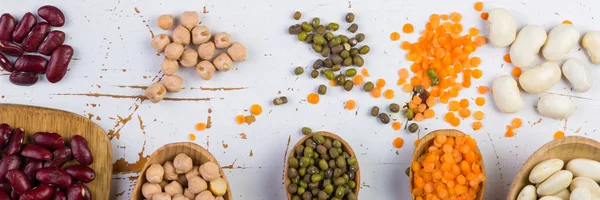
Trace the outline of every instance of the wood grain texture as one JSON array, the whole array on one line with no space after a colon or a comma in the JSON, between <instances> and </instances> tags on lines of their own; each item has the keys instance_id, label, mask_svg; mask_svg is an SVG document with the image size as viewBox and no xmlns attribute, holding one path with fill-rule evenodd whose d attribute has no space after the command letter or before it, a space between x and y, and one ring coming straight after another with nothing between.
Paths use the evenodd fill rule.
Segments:
<instances>
[{"instance_id":1,"label":"wood grain texture","mask_svg":"<svg viewBox=\"0 0 600 200\"><path fill-rule=\"evenodd\" d=\"M212 154L202 147L194 143L190 142L183 142L179 143L174 143L168 144L154 151L146 163L138 178L137 182L131 197L131 200L139 200L144 199L141 190L143 183L147 182L145 174L148 167L153 164L161 164L161 165L167 161L171 161L175 158L177 154L184 153L193 159L194 166L198 166L202 164L210 161L216 163L220 168L220 175L228 182L227 193L223 196L225 200L232 200L232 194L230 185L223 171L222 167L217 160Z\"/></svg>"},{"instance_id":2,"label":"wood grain texture","mask_svg":"<svg viewBox=\"0 0 600 200\"><path fill-rule=\"evenodd\" d=\"M415 148L412 158L411 164L419 159L428 149L432 145L434 140L436 136L441 135L449 136L451 137L462 136L466 135L462 132L457 130L451 129L443 129L441 130L437 130L430 133L423 137ZM476 200L483 200L486 186L486 181L482 181L481 189L477 195ZM414 187L413 176L413 170L410 170L409 174L410 184L410 191L412 191ZM479 162L483 174L487 177L484 162L482 157ZM478 145L476 152L481 155ZM413 200L416 199L414 195L411 195Z\"/></svg>"},{"instance_id":3,"label":"wood grain texture","mask_svg":"<svg viewBox=\"0 0 600 200\"><path fill-rule=\"evenodd\" d=\"M112 147L104 130L97 125L86 118L69 112L47 108L12 104L0 104L0 123L7 123L13 128L20 127L24 129L26 134L24 142L26 143L30 140L32 135L37 132L55 132L60 134L68 145L73 135L82 135L87 141L94 158L94 162L90 167L94 169L96 173L95 180L87 184L92 193L93 199L109 199L111 182L112 168Z\"/></svg>"},{"instance_id":4,"label":"wood grain texture","mask_svg":"<svg viewBox=\"0 0 600 200\"><path fill-rule=\"evenodd\" d=\"M341 141L342 145L342 149L347 152L352 156L353 156L357 157L352 148L347 142L337 135L329 132L325 132L324 131L320 132L315 132L322 135L326 138L332 139L333 140L337 140ZM285 184L284 190L286 191L287 199L289 200L293 199L291 195L287 190L288 187L291 182L287 175L288 173L289 165L286 158L285 172L284 170ZM288 158L295 157L295 150L298 145L300 145L304 144L307 139L312 138L312 135L307 135L298 141L290 151ZM358 160L356 164L358 168L358 171L356 172L355 181L357 185L354 190L354 193L358 196L360 189L360 173L361 169Z\"/></svg>"},{"instance_id":5,"label":"wood grain texture","mask_svg":"<svg viewBox=\"0 0 600 200\"><path fill-rule=\"evenodd\" d=\"M544 145L531 155L526 162L525 162L516 176L513 180L506 199L509 200L515 200L520 192L526 185L531 184L528 179L531 171L538 163L553 158L561 159L566 163L571 160L577 158L584 158L600 161L600 143L594 140L577 136L570 136L554 140Z\"/></svg>"}]
</instances>

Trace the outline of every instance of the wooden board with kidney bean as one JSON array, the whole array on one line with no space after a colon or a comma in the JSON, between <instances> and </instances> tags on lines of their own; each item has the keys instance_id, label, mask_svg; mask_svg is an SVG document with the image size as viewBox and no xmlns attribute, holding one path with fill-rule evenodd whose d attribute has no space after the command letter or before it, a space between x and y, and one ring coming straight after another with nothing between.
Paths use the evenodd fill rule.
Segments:
<instances>
[{"instance_id":1,"label":"wooden board with kidney bean","mask_svg":"<svg viewBox=\"0 0 600 200\"><path fill-rule=\"evenodd\" d=\"M0 124L0 147L4 152L1 157L0 162L0 199L9 199L7 198L28 200L39 199L66 199L91 200L91 192L88 187L83 184L93 181L96 177L95 170L87 166L93 163L93 157L90 151L87 141L84 137L77 135L73 136L70 142L70 146L66 146L62 136L56 133L46 132L37 132L28 140L24 139L25 131L21 128L11 129L10 125L6 124ZM65 164L75 158L76 164L65 166ZM31 141L30 143L24 143L24 141Z\"/></svg>"}]
</instances>

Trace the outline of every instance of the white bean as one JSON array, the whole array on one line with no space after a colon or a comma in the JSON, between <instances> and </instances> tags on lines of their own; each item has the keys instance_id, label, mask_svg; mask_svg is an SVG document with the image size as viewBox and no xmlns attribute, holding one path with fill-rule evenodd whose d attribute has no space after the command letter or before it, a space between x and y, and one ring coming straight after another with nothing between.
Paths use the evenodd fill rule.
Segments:
<instances>
[{"instance_id":1,"label":"white bean","mask_svg":"<svg viewBox=\"0 0 600 200\"><path fill-rule=\"evenodd\" d=\"M568 54L571 50L578 42L580 35L579 31L569 24L558 24L549 32L547 40L542 50L543 55L547 60L552 61L558 61L564 59Z\"/></svg>"},{"instance_id":2,"label":"white bean","mask_svg":"<svg viewBox=\"0 0 600 200\"><path fill-rule=\"evenodd\" d=\"M539 199L540 200L562 200L561 198L553 196L546 196Z\"/></svg>"},{"instance_id":3,"label":"white bean","mask_svg":"<svg viewBox=\"0 0 600 200\"><path fill-rule=\"evenodd\" d=\"M586 177L591 179L597 182L600 182L600 162L592 160L581 158L577 158L579 159L574 159L568 162L566 166L566 169L572 172L575 176L580 177Z\"/></svg>"},{"instance_id":4,"label":"white bean","mask_svg":"<svg viewBox=\"0 0 600 200\"><path fill-rule=\"evenodd\" d=\"M536 200L537 198L535 186L531 185L528 185L522 189L517 198L517 200Z\"/></svg>"},{"instance_id":5,"label":"white bean","mask_svg":"<svg viewBox=\"0 0 600 200\"><path fill-rule=\"evenodd\" d=\"M600 31L593 31L588 33L583 37L582 42L582 46L586 49L589 56L592 62L596 64L600 64Z\"/></svg>"},{"instance_id":6,"label":"white bean","mask_svg":"<svg viewBox=\"0 0 600 200\"><path fill-rule=\"evenodd\" d=\"M527 70L523 72L519 78L519 82L521 86L526 92L534 94L538 94L543 92L549 89L560 81L561 76L561 72L560 68L556 63L550 62L545 62L545 63Z\"/></svg>"},{"instance_id":7,"label":"white bean","mask_svg":"<svg viewBox=\"0 0 600 200\"><path fill-rule=\"evenodd\" d=\"M562 170L557 172L545 181L541 183L537 189L537 194L540 196L546 196L550 195L555 194L568 187L572 181L573 175L570 171L564 170Z\"/></svg>"},{"instance_id":8,"label":"white bean","mask_svg":"<svg viewBox=\"0 0 600 200\"><path fill-rule=\"evenodd\" d=\"M546 160L539 163L535 166L534 167L530 173L529 178L530 182L535 184L540 183L544 181L555 173L559 171L563 168L565 162L559 159L548 159L550 160Z\"/></svg>"},{"instance_id":9,"label":"white bean","mask_svg":"<svg viewBox=\"0 0 600 200\"><path fill-rule=\"evenodd\" d=\"M561 191L557 193L552 195L553 196L561 198L563 200L569 200L570 196L570 193L569 189L565 189L561 190Z\"/></svg>"},{"instance_id":10,"label":"white bean","mask_svg":"<svg viewBox=\"0 0 600 200\"><path fill-rule=\"evenodd\" d=\"M506 47L510 45L515 39L516 35L516 21L512 15L506 10L501 8L496 8L489 12L488 20L489 26L489 37L491 44L497 47Z\"/></svg>"},{"instance_id":11,"label":"white bean","mask_svg":"<svg viewBox=\"0 0 600 200\"><path fill-rule=\"evenodd\" d=\"M588 189L584 188L578 188L574 190L573 190L570 196L570 199L573 200L592 200L592 195L590 191Z\"/></svg>"},{"instance_id":12,"label":"white bean","mask_svg":"<svg viewBox=\"0 0 600 200\"><path fill-rule=\"evenodd\" d=\"M584 92L588 91L591 87L593 83L592 73L589 67L584 63L580 60L576 58L571 58L564 63L562 67L562 71L564 75L573 87L573 89L579 92Z\"/></svg>"},{"instance_id":13,"label":"white bean","mask_svg":"<svg viewBox=\"0 0 600 200\"><path fill-rule=\"evenodd\" d=\"M546 41L547 37L546 31L543 27L535 25L528 25L521 29L518 34L515 40L510 48L510 54L512 63L516 66L523 67L527 67L531 64Z\"/></svg>"},{"instance_id":14,"label":"white bean","mask_svg":"<svg viewBox=\"0 0 600 200\"><path fill-rule=\"evenodd\" d=\"M494 80L492 87L493 96L497 107L499 108L499 110L505 113L516 113L522 108L523 104L523 100L520 94L519 89L515 80L510 76L505 75L499 77Z\"/></svg>"},{"instance_id":15,"label":"white bean","mask_svg":"<svg viewBox=\"0 0 600 200\"><path fill-rule=\"evenodd\" d=\"M551 117L557 119L565 119L574 113L576 107L574 103L568 97L555 94L548 94L541 97L537 104L537 108L539 112L542 116Z\"/></svg>"},{"instance_id":16,"label":"white bean","mask_svg":"<svg viewBox=\"0 0 600 200\"><path fill-rule=\"evenodd\" d=\"M599 197L600 195L600 186L593 180L589 178L585 177L577 177L572 180L570 187L569 187L571 191L573 191L578 188L584 188L588 189L591 194L595 197Z\"/></svg>"}]
</instances>

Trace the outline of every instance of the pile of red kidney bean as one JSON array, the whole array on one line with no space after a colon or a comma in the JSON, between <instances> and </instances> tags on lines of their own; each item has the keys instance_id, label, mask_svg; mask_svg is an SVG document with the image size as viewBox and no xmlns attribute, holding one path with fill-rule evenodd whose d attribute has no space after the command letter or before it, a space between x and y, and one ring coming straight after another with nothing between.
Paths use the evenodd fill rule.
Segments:
<instances>
[{"instance_id":1,"label":"pile of red kidney bean","mask_svg":"<svg viewBox=\"0 0 600 200\"><path fill-rule=\"evenodd\" d=\"M47 5L38 9L38 15L46 22L39 22L36 16L29 12L24 15L18 23L16 21L14 17L7 13L0 16L0 66L6 71L11 72L9 79L14 85L29 86L35 84L39 79L39 75L45 73L47 80L52 83L60 82L66 74L70 62L74 52L71 46L63 44L65 40L65 33L59 30L55 30L51 31L51 26L56 27L62 27L65 22L65 17L61 10L53 6ZM5 55L17 57L14 65ZM41 55L50 56L49 61ZM29 54L36 52L40 54Z\"/></svg>"},{"instance_id":2,"label":"pile of red kidney bean","mask_svg":"<svg viewBox=\"0 0 600 200\"><path fill-rule=\"evenodd\" d=\"M0 124L0 145L4 151L0 160L0 199L27 200L92 200L91 190L83 183L88 183L94 180L96 175L94 170L87 166L93 163L93 157L87 143L86 139L78 135L73 136L69 147L65 145L63 138L58 133L44 132L36 132L27 144L23 144L25 134L23 128L17 128L13 130L8 124ZM64 164L74 159L78 164L66 166Z\"/></svg>"}]
</instances>

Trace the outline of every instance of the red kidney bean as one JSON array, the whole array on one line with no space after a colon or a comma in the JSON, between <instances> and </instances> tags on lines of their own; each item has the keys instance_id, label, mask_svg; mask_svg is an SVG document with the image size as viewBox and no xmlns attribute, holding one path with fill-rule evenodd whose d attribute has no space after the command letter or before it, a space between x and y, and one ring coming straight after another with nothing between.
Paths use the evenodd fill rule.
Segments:
<instances>
[{"instance_id":1,"label":"red kidney bean","mask_svg":"<svg viewBox=\"0 0 600 200\"><path fill-rule=\"evenodd\" d=\"M49 24L45 22L39 22L26 37L23 41L22 43L22 47L24 51L29 52L34 52L37 50L39 46L44 40L50 31L51 28Z\"/></svg>"},{"instance_id":2,"label":"red kidney bean","mask_svg":"<svg viewBox=\"0 0 600 200\"><path fill-rule=\"evenodd\" d=\"M25 144L20 154L24 157L39 160L48 160L52 159L52 152L45 148L41 146L34 144Z\"/></svg>"},{"instance_id":3,"label":"red kidney bean","mask_svg":"<svg viewBox=\"0 0 600 200\"><path fill-rule=\"evenodd\" d=\"M9 195L4 191L0 191L0 199L3 200L9 200L11 199Z\"/></svg>"},{"instance_id":4,"label":"red kidney bean","mask_svg":"<svg viewBox=\"0 0 600 200\"><path fill-rule=\"evenodd\" d=\"M60 189L56 188L53 196L51 199L52 200L67 200L67 198L66 194L62 191Z\"/></svg>"},{"instance_id":5,"label":"red kidney bean","mask_svg":"<svg viewBox=\"0 0 600 200\"><path fill-rule=\"evenodd\" d=\"M16 43L21 43L26 36L28 35L31 30L37 23L37 19L32 13L28 12L22 17L20 21L15 28L12 34L13 41L18 42Z\"/></svg>"},{"instance_id":6,"label":"red kidney bean","mask_svg":"<svg viewBox=\"0 0 600 200\"><path fill-rule=\"evenodd\" d=\"M16 85L23 86L30 86L36 84L39 79L39 78L38 74L34 73L26 72L13 72L9 77L10 82Z\"/></svg>"},{"instance_id":7,"label":"red kidney bean","mask_svg":"<svg viewBox=\"0 0 600 200\"><path fill-rule=\"evenodd\" d=\"M88 187L87 188L84 184L78 183L74 183L67 191L67 199L70 200L92 200L91 192L90 191Z\"/></svg>"},{"instance_id":8,"label":"red kidney bean","mask_svg":"<svg viewBox=\"0 0 600 200\"><path fill-rule=\"evenodd\" d=\"M4 53L10 56L20 56L24 54L24 50L18 45L5 40L0 40L0 52Z\"/></svg>"},{"instance_id":9,"label":"red kidney bean","mask_svg":"<svg viewBox=\"0 0 600 200\"><path fill-rule=\"evenodd\" d=\"M55 31L50 32L44 41L39 45L38 50L39 53L45 55L50 56L55 49L59 46L63 45L65 38L66 37L64 32L57 30L53 30Z\"/></svg>"},{"instance_id":10,"label":"red kidney bean","mask_svg":"<svg viewBox=\"0 0 600 200\"><path fill-rule=\"evenodd\" d=\"M5 71L12 72L14 70L14 66L11 62L4 54L0 53L0 67L4 69Z\"/></svg>"},{"instance_id":11,"label":"red kidney bean","mask_svg":"<svg viewBox=\"0 0 600 200\"><path fill-rule=\"evenodd\" d=\"M12 131L11 127L7 124L0 124L0 147L3 147L9 139L12 133Z\"/></svg>"},{"instance_id":12,"label":"red kidney bean","mask_svg":"<svg viewBox=\"0 0 600 200\"><path fill-rule=\"evenodd\" d=\"M7 171L5 177L8 182L16 193L20 195L31 188L31 186L25 174L17 169L14 169Z\"/></svg>"},{"instance_id":13,"label":"red kidney bean","mask_svg":"<svg viewBox=\"0 0 600 200\"><path fill-rule=\"evenodd\" d=\"M79 165L73 165L66 168L65 169L66 172L75 180L80 181L84 183L88 183L94 180L95 178L95 173L93 169L87 166Z\"/></svg>"},{"instance_id":14,"label":"red kidney bean","mask_svg":"<svg viewBox=\"0 0 600 200\"><path fill-rule=\"evenodd\" d=\"M12 33L16 25L16 22L13 16L7 13L5 13L1 16L0 17L0 40L5 40L10 41L12 36Z\"/></svg>"},{"instance_id":15,"label":"red kidney bean","mask_svg":"<svg viewBox=\"0 0 600 200\"><path fill-rule=\"evenodd\" d=\"M30 181L31 182L35 180L35 176L37 171L42 168L43 168L43 162L38 160L32 159L28 159L28 160L23 167L23 171Z\"/></svg>"},{"instance_id":16,"label":"red kidney bean","mask_svg":"<svg viewBox=\"0 0 600 200\"><path fill-rule=\"evenodd\" d=\"M64 146L64 141L61 135L51 132L37 132L32 137L35 144L51 149L56 149L63 148Z\"/></svg>"},{"instance_id":17,"label":"red kidney bean","mask_svg":"<svg viewBox=\"0 0 600 200\"><path fill-rule=\"evenodd\" d=\"M44 167L56 167L60 168L67 162L73 159L71 149L67 147L63 147L58 149L53 152L53 159L49 160L44 163Z\"/></svg>"},{"instance_id":18,"label":"red kidney bean","mask_svg":"<svg viewBox=\"0 0 600 200\"><path fill-rule=\"evenodd\" d=\"M21 160L19 156L15 155L11 155L9 156L3 156L1 160L0 158L0 182L4 182L5 175L7 171L19 168L21 164Z\"/></svg>"},{"instance_id":19,"label":"red kidney bean","mask_svg":"<svg viewBox=\"0 0 600 200\"><path fill-rule=\"evenodd\" d=\"M47 61L44 57L36 55L21 55L15 62L15 64L14 68L16 71L23 72L28 72L40 74L44 73L46 67Z\"/></svg>"},{"instance_id":20,"label":"red kidney bean","mask_svg":"<svg viewBox=\"0 0 600 200\"><path fill-rule=\"evenodd\" d=\"M67 173L63 170L57 167L46 167L48 168L43 168L38 170L36 173L36 179L42 183L44 184L48 184L59 187L63 188L67 188L71 185L72 181L72 180L68 173Z\"/></svg>"},{"instance_id":21,"label":"red kidney bean","mask_svg":"<svg viewBox=\"0 0 600 200\"><path fill-rule=\"evenodd\" d=\"M46 76L49 82L54 83L59 82L66 75L67 69L72 57L74 52L72 47L68 45L61 45L53 52L49 62L46 69Z\"/></svg>"},{"instance_id":22,"label":"red kidney bean","mask_svg":"<svg viewBox=\"0 0 600 200\"><path fill-rule=\"evenodd\" d=\"M48 185L40 185L38 186L33 188L27 191L20 196L19 200L50 200L52 197L54 193L55 189L52 187Z\"/></svg>"},{"instance_id":23,"label":"red kidney bean","mask_svg":"<svg viewBox=\"0 0 600 200\"><path fill-rule=\"evenodd\" d=\"M21 128L15 128L13 132L9 141L8 144L7 148L5 150L4 155L13 155L17 154L20 150L23 142L24 134L24 130Z\"/></svg>"},{"instance_id":24,"label":"red kidney bean","mask_svg":"<svg viewBox=\"0 0 600 200\"><path fill-rule=\"evenodd\" d=\"M5 193L10 193L12 190L11 185L5 182L4 183L0 183L0 191L7 192Z\"/></svg>"},{"instance_id":25,"label":"red kidney bean","mask_svg":"<svg viewBox=\"0 0 600 200\"><path fill-rule=\"evenodd\" d=\"M49 5L45 5L47 6L40 7L38 10L38 14L41 18L45 20L51 25L55 27L62 27L65 23L65 19L64 15L62 11L56 7Z\"/></svg>"},{"instance_id":26,"label":"red kidney bean","mask_svg":"<svg viewBox=\"0 0 600 200\"><path fill-rule=\"evenodd\" d=\"M80 135L76 135L72 137L71 142L71 149L74 157L80 164L85 165L89 165L93 163L93 156L90 150L86 139Z\"/></svg>"}]
</instances>

